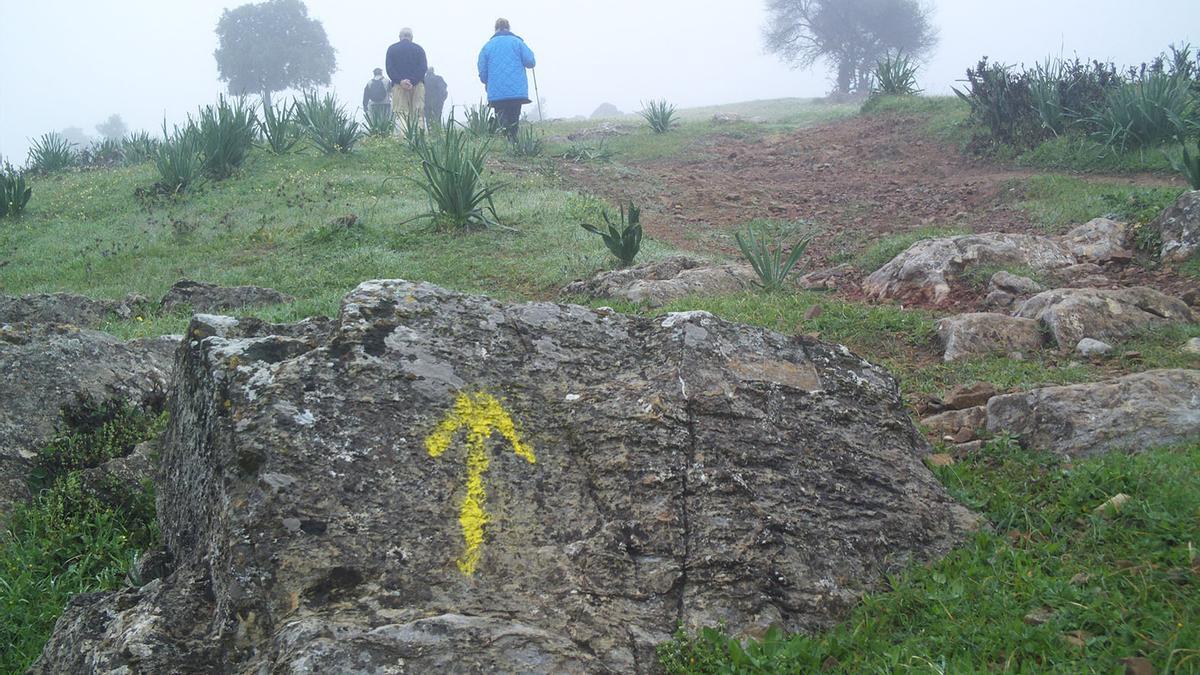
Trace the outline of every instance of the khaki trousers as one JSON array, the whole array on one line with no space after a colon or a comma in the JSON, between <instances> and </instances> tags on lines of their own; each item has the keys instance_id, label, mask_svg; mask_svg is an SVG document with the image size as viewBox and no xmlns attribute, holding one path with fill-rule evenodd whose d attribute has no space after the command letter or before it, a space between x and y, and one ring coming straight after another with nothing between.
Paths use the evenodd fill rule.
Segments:
<instances>
[{"instance_id":1,"label":"khaki trousers","mask_svg":"<svg viewBox=\"0 0 1200 675\"><path fill-rule=\"evenodd\" d=\"M399 123L398 131L402 131L406 123L406 119L411 115L416 115L421 128L425 128L424 110L425 104L425 87L423 82L406 91L399 83L393 83L392 94L393 110Z\"/></svg>"}]
</instances>

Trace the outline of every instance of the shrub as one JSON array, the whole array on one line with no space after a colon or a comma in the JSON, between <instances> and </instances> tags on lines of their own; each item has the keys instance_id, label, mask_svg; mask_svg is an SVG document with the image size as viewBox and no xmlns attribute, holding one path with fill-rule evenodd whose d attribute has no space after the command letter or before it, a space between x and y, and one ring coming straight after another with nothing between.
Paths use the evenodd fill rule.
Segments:
<instances>
[{"instance_id":1,"label":"shrub","mask_svg":"<svg viewBox=\"0 0 1200 675\"><path fill-rule=\"evenodd\" d=\"M139 131L126 136L121 142L122 154L126 164L138 164L154 158L158 147L158 141L144 131Z\"/></svg>"},{"instance_id":2,"label":"shrub","mask_svg":"<svg viewBox=\"0 0 1200 675\"><path fill-rule=\"evenodd\" d=\"M367 135L378 137L387 137L395 133L397 126L396 119L389 108L385 106L376 106L364 113L365 127Z\"/></svg>"},{"instance_id":3,"label":"shrub","mask_svg":"<svg viewBox=\"0 0 1200 675\"><path fill-rule=\"evenodd\" d=\"M242 165L257 137L258 121L253 107L239 98L231 103L222 95L216 105L206 106L199 111L195 129L199 141L204 173L214 180L221 180L228 177Z\"/></svg>"},{"instance_id":4,"label":"shrub","mask_svg":"<svg viewBox=\"0 0 1200 675\"><path fill-rule=\"evenodd\" d=\"M1180 154L1179 158L1169 155L1168 157L1173 167L1183 175L1193 190L1200 190L1200 140L1196 145L1196 153L1193 157L1189 151L1186 142L1181 145Z\"/></svg>"},{"instance_id":5,"label":"shrub","mask_svg":"<svg viewBox=\"0 0 1200 675\"><path fill-rule=\"evenodd\" d=\"M1125 83L1109 91L1103 103L1096 108L1089 120L1096 128L1096 134L1105 144L1123 149L1130 147L1149 147L1161 144L1173 139L1186 137L1192 132L1197 108L1196 97L1192 90L1192 82L1181 75L1154 73L1143 79Z\"/></svg>"},{"instance_id":6,"label":"shrub","mask_svg":"<svg viewBox=\"0 0 1200 675\"><path fill-rule=\"evenodd\" d=\"M488 137L494 134L498 128L498 122L493 110L486 103L480 102L477 106L465 106L464 119L460 126L475 137L480 138Z\"/></svg>"},{"instance_id":7,"label":"shrub","mask_svg":"<svg viewBox=\"0 0 1200 675\"><path fill-rule=\"evenodd\" d=\"M50 173L76 166L79 159L75 144L71 143L63 136L56 132L50 132L34 140L29 151L28 162L28 167L30 171L43 174Z\"/></svg>"},{"instance_id":8,"label":"shrub","mask_svg":"<svg viewBox=\"0 0 1200 675\"><path fill-rule=\"evenodd\" d=\"M427 132L421 124L420 118L415 115L406 115L402 117L402 135L406 143L410 148L415 150L420 146L426 143L427 137Z\"/></svg>"},{"instance_id":9,"label":"shrub","mask_svg":"<svg viewBox=\"0 0 1200 675\"><path fill-rule=\"evenodd\" d=\"M262 112L262 118L259 122L259 130L262 141L260 145L272 153L278 155L286 154L294 148L303 136L303 130L296 118L296 105L295 100L282 104L277 108L273 105L265 105Z\"/></svg>"},{"instance_id":10,"label":"shrub","mask_svg":"<svg viewBox=\"0 0 1200 675\"><path fill-rule=\"evenodd\" d=\"M582 228L601 237L609 250L620 262L622 267L627 267L631 265L639 251L643 234L643 230L640 222L640 209L630 201L627 212L624 206L620 206L620 214L619 227L610 220L607 210L601 213L607 227L606 231L590 224L581 224Z\"/></svg>"},{"instance_id":11,"label":"shrub","mask_svg":"<svg viewBox=\"0 0 1200 675\"><path fill-rule=\"evenodd\" d=\"M468 131L454 124L453 112L442 135L414 148L421 160L422 179L415 182L425 192L431 203L431 211L421 216L444 222L456 228L488 227L498 224L493 198L500 186L485 184L482 175L486 158L490 148L490 140L472 142Z\"/></svg>"},{"instance_id":12,"label":"shrub","mask_svg":"<svg viewBox=\"0 0 1200 675\"><path fill-rule=\"evenodd\" d=\"M678 122L675 117L676 111L675 106L671 105L665 100L653 100L643 106L639 113L648 123L654 132L659 134L669 132Z\"/></svg>"},{"instance_id":13,"label":"shrub","mask_svg":"<svg viewBox=\"0 0 1200 675\"><path fill-rule=\"evenodd\" d=\"M0 173L0 218L11 216L16 217L21 215L31 197L32 188L27 186L24 173L15 169L6 161Z\"/></svg>"},{"instance_id":14,"label":"shrub","mask_svg":"<svg viewBox=\"0 0 1200 675\"><path fill-rule=\"evenodd\" d=\"M166 419L165 414L150 413L117 400L91 406L76 414L74 419L69 420L68 429L61 432L37 453L32 474L35 481L48 487L60 477L75 471L99 466L110 460L129 454L137 444L160 433Z\"/></svg>"},{"instance_id":15,"label":"shrub","mask_svg":"<svg viewBox=\"0 0 1200 675\"><path fill-rule=\"evenodd\" d=\"M181 129L177 127L169 135L164 122L164 141L157 147L155 160L160 179L155 186L160 193L182 194L199 182L203 175L203 162L201 158L201 144L199 135L193 125L188 125Z\"/></svg>"},{"instance_id":16,"label":"shrub","mask_svg":"<svg viewBox=\"0 0 1200 675\"><path fill-rule=\"evenodd\" d=\"M921 91L917 86L916 74L918 70L917 65L906 55L897 53L888 55L877 63L874 73L873 81L872 96L888 95L897 96L905 96L916 95Z\"/></svg>"},{"instance_id":17,"label":"shrub","mask_svg":"<svg viewBox=\"0 0 1200 675\"><path fill-rule=\"evenodd\" d=\"M969 105L971 118L985 128L993 142L1006 143L1022 142L1029 137L1040 137L1040 123L1032 117L1033 105L1029 78L1023 74L1014 75L1010 66L990 62L984 56L973 69L967 69L967 88L965 92L953 87L954 93Z\"/></svg>"},{"instance_id":18,"label":"shrub","mask_svg":"<svg viewBox=\"0 0 1200 675\"><path fill-rule=\"evenodd\" d=\"M115 139L107 137L93 143L79 153L79 163L84 166L99 167L110 167L120 164L124 159L122 144Z\"/></svg>"},{"instance_id":19,"label":"shrub","mask_svg":"<svg viewBox=\"0 0 1200 675\"><path fill-rule=\"evenodd\" d=\"M785 280L806 250L812 238L812 234L805 234L793 247L787 258L783 258L784 248L782 241L772 247L768 247L766 229L761 226L757 227L748 224L745 234L738 232L735 237L741 251L754 270L758 278L756 285L768 292L773 292L781 289Z\"/></svg>"},{"instance_id":20,"label":"shrub","mask_svg":"<svg viewBox=\"0 0 1200 675\"><path fill-rule=\"evenodd\" d=\"M512 150L515 155L525 157L535 157L541 155L544 149L544 141L542 135L537 133L531 126L527 125L518 132L516 139L511 144Z\"/></svg>"},{"instance_id":21,"label":"shrub","mask_svg":"<svg viewBox=\"0 0 1200 675\"><path fill-rule=\"evenodd\" d=\"M357 121L353 120L344 107L338 103L336 99L331 93L319 98L315 92L305 92L303 101L297 105L297 118L311 142L326 154L349 153L363 134Z\"/></svg>"}]
</instances>

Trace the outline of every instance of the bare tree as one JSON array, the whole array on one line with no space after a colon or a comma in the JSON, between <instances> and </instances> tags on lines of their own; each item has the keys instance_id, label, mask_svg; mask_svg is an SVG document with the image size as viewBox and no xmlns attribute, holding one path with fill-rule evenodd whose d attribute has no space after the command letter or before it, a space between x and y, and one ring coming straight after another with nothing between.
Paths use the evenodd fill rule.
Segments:
<instances>
[{"instance_id":1,"label":"bare tree","mask_svg":"<svg viewBox=\"0 0 1200 675\"><path fill-rule=\"evenodd\" d=\"M807 68L824 59L836 72L836 92L845 93L869 88L871 73L877 61L889 53L902 53L918 58L928 53L937 42L937 34L931 20L932 8L915 0L766 0L768 18L764 33L766 49L798 67Z\"/></svg>"}]
</instances>

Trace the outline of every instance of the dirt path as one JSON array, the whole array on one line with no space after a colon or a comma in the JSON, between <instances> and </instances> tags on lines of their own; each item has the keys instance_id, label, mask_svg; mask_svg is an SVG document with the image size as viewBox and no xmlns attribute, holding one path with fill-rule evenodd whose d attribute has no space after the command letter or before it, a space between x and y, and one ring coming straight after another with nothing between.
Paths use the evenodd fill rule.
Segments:
<instances>
[{"instance_id":1,"label":"dirt path","mask_svg":"<svg viewBox=\"0 0 1200 675\"><path fill-rule=\"evenodd\" d=\"M920 119L882 115L855 117L768 138L741 139L723 135L708 137L690 148L684 156L619 166L562 162L560 172L568 182L613 201L632 199L646 206L643 220L648 235L686 251L737 253L732 233L749 220L760 218L807 221L821 230L809 250L810 267L846 260L881 237L931 226L977 232L991 231L1043 233L1026 213L1014 206L1022 180L1040 172L1009 169L967 157L930 139L920 130ZM1149 175L1132 176L1089 176L1085 179L1116 184L1175 185L1170 179ZM1133 265L1120 283L1153 283L1161 288L1178 285Z\"/></svg>"}]
</instances>

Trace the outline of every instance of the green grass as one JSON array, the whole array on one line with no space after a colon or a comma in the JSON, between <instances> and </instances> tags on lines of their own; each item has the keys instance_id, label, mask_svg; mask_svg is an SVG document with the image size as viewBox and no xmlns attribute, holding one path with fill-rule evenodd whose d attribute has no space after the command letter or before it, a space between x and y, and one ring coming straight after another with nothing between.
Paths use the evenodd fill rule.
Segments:
<instances>
[{"instance_id":1,"label":"green grass","mask_svg":"<svg viewBox=\"0 0 1200 675\"><path fill-rule=\"evenodd\" d=\"M854 259L854 265L865 274L869 274L879 269L888 262L920 240L954 236L969 233L961 228L927 227L909 232L882 236Z\"/></svg>"},{"instance_id":2,"label":"green grass","mask_svg":"<svg viewBox=\"0 0 1200 675\"><path fill-rule=\"evenodd\" d=\"M816 636L771 636L771 640L731 649L731 639L713 630L694 635L682 633L659 649L662 665L670 673L922 672L926 673L1001 672L1123 673L1122 658L1141 657L1151 660L1156 672L1200 673L1200 454L1200 441L1178 448L1153 451L1130 457L1119 454L1072 464L1023 450L1002 437L954 466L935 470L955 496L984 515L991 527L942 560L887 580L890 592L869 595L842 625ZM1132 497L1117 513L1095 513L1095 509L1119 493ZM1024 619L1033 612L1044 612L1047 621L1038 625Z\"/></svg>"},{"instance_id":3,"label":"green grass","mask_svg":"<svg viewBox=\"0 0 1200 675\"><path fill-rule=\"evenodd\" d=\"M1061 233L1073 226L1101 216L1112 215L1119 220L1135 223L1147 222L1176 200L1184 189L1176 187L1150 187L1091 182L1083 179L1057 175L1033 176L1022 183L1017 206L1028 212L1048 233Z\"/></svg>"},{"instance_id":4,"label":"green grass","mask_svg":"<svg viewBox=\"0 0 1200 675\"><path fill-rule=\"evenodd\" d=\"M969 106L959 98L951 96L882 96L871 99L863 105L863 114L880 115L887 114L920 117L923 130L937 141L960 148L964 147L970 139L970 131L966 125L969 114Z\"/></svg>"},{"instance_id":5,"label":"green grass","mask_svg":"<svg viewBox=\"0 0 1200 675\"><path fill-rule=\"evenodd\" d=\"M79 469L128 453L132 445L158 435L163 418L120 407L101 407L71 421L78 427L65 430L38 454L37 463L38 491L29 503L18 505L6 518L0 531L0 646L0 673L21 673L37 657L69 598L79 593L119 588L138 554L158 544L153 490L146 484L140 491L129 485L82 480Z\"/></svg>"}]
</instances>

